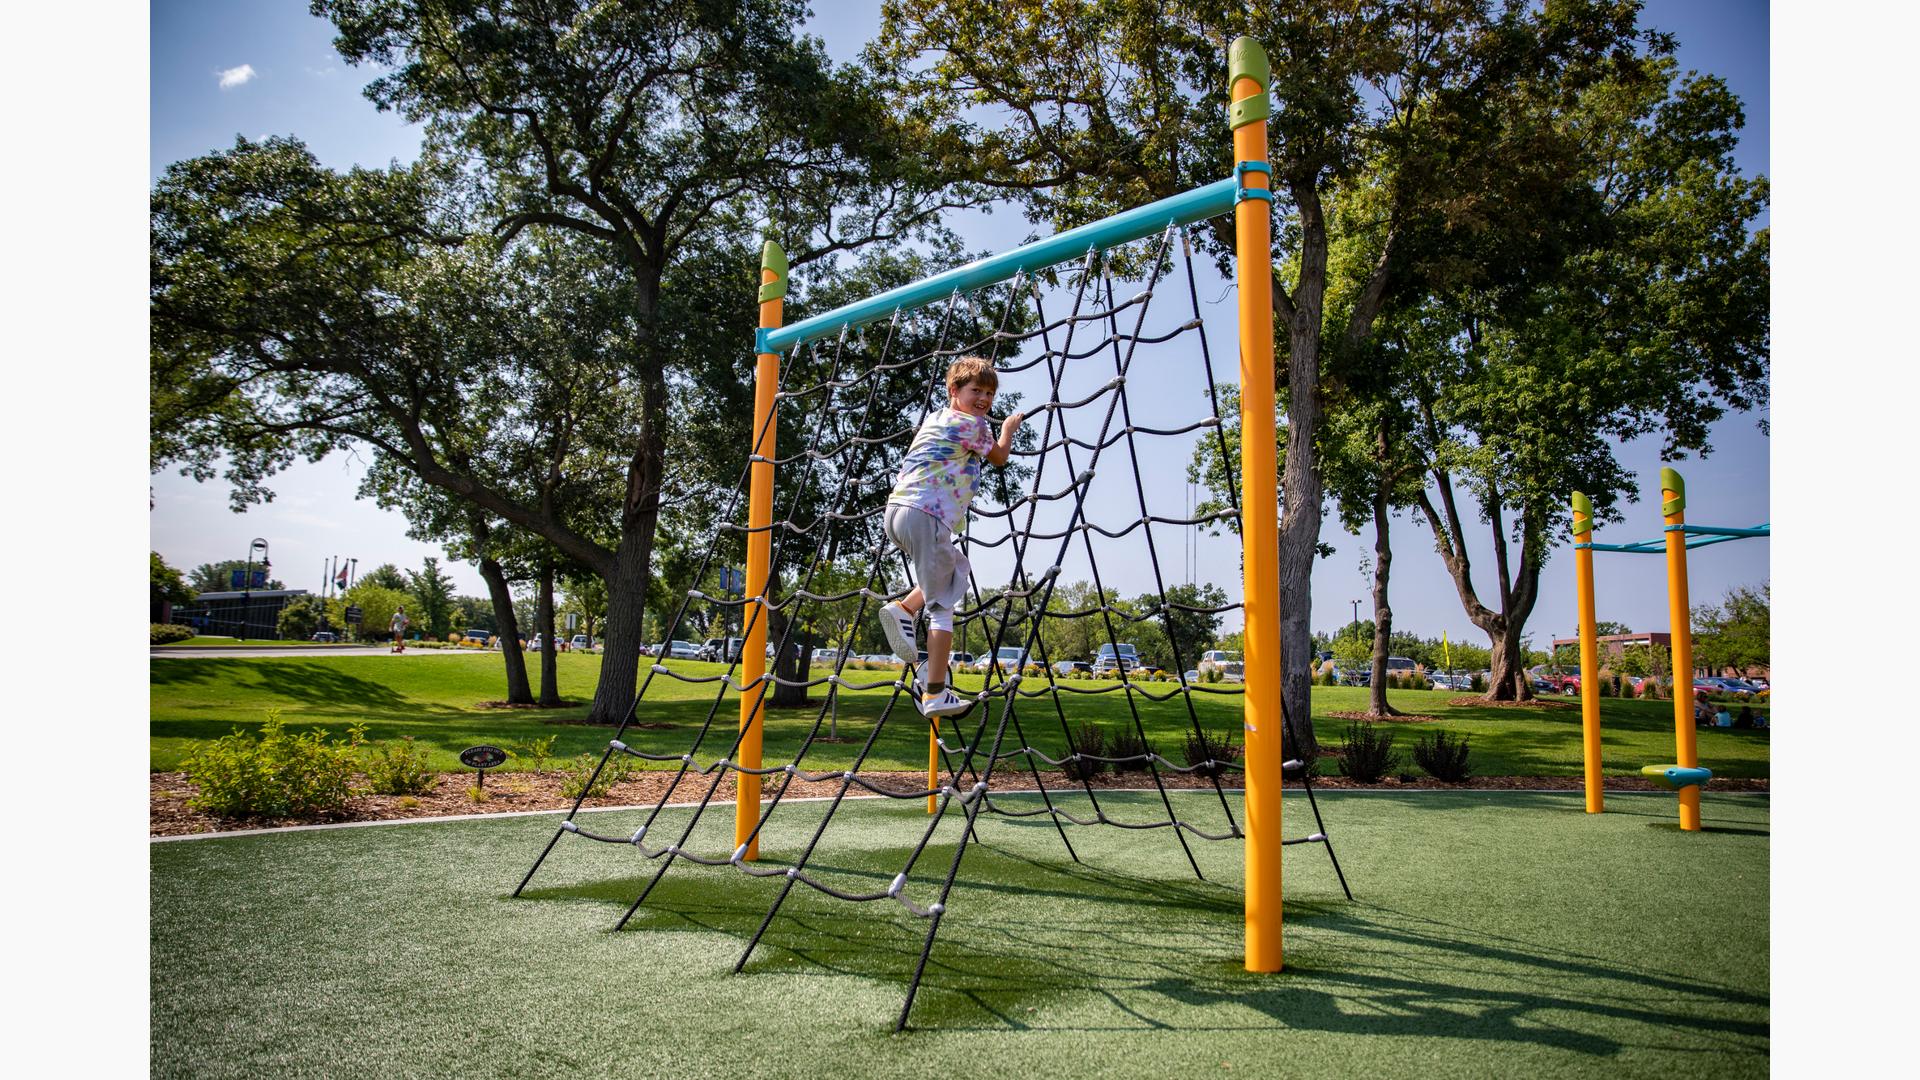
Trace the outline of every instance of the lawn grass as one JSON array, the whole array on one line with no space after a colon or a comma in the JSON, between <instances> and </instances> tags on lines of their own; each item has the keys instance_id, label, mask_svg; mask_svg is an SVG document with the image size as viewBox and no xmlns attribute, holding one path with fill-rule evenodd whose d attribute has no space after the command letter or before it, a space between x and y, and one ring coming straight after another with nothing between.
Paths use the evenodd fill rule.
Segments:
<instances>
[{"instance_id":1,"label":"lawn grass","mask_svg":"<svg viewBox=\"0 0 1920 1080\"><path fill-rule=\"evenodd\" d=\"M555 828L557 816L408 824L153 843L150 850L151 1072L158 1077L470 1075L783 1076L1025 1076L1574 1077L1767 1076L1770 1047L1767 798L1731 795L1710 800L1705 832L1683 834L1671 824L1671 796L1620 795L1601 816L1583 814L1578 793L1324 792L1319 798L1357 901L1346 901L1319 849L1286 849L1286 971L1258 976L1243 971L1239 843L1194 843L1208 881L1195 881L1170 834L1089 827L1070 832L1084 862L1067 861L1052 827L1036 819L985 818L961 872L907 1033L891 1033L927 925L891 903L851 904L798 888L741 975L728 974L781 882L678 864L624 932L609 931L654 867L630 848L565 837L522 899L508 895ZM841 887L879 889L901 868L926 819L915 803L865 802L841 808L813 867ZM762 840L765 865L791 860L824 810L813 803L784 807ZM954 821L915 868L907 894L929 903L950 860ZM725 854L732 814L720 811L695 831L694 850ZM1151 794L1105 795L1114 816L1140 821L1157 810ZM636 811L591 814L587 828L620 835L641 820ZM1175 793L1180 814L1214 824L1210 793ZM1310 823L1302 796L1287 796L1288 834Z\"/></svg>"},{"instance_id":2,"label":"lawn grass","mask_svg":"<svg viewBox=\"0 0 1920 1080\"><path fill-rule=\"evenodd\" d=\"M150 660L151 767L173 770L193 747L242 727L256 727L274 707L291 729L322 726L342 735L350 724L365 722L374 740L411 735L429 752L430 764L445 771L456 768L458 751L481 742L503 745L554 735L556 756L603 751L612 729L579 725L593 692L602 658L597 654L563 653L556 656L561 695L577 705L557 710L504 710L479 707L506 694L500 656L480 653L455 656L157 657ZM1543 710L1448 704L1468 694L1420 690L1389 692L1389 699L1404 711L1438 716L1442 723L1394 727L1401 745L1409 750L1417 734L1439 727L1472 738L1472 768L1476 775L1578 775L1581 770L1580 713L1576 707ZM1637 776L1641 765L1671 762L1674 757L1671 702L1602 698L1606 773ZM653 726L628 731L627 743L648 752L685 753L714 704L715 688L657 676L640 706L639 720ZM1698 732L1700 762L1724 777L1768 777L1768 732L1719 729ZM880 690L843 694L838 717L843 744L816 744L805 759L817 769L847 767L892 695ZM925 729L901 699L865 767L898 770L925 768ZM1312 692L1313 723L1322 747L1338 747L1348 722L1328 714L1367 708L1365 688L1315 687ZM1191 722L1184 704L1177 700L1139 705L1140 718L1157 750L1178 762ZM789 760L815 722L821 697L808 709L774 710L766 721L765 761ZM1058 758L1065 750L1061 724L1047 698L1024 699L1016 712L1028 743ZM1086 719L1115 728L1133 723L1123 694L1061 696L1070 724ZM1203 728L1239 733L1240 697L1194 694L1194 709ZM737 695L728 691L703 751L725 754L738 723ZM693 674L721 674L725 666L673 660L671 667ZM890 676L882 671L849 671L850 682L876 681ZM979 689L982 676L965 674L956 681L962 691ZM971 735L979 718L969 715L961 729ZM1174 684L1147 684L1158 694Z\"/></svg>"},{"instance_id":3,"label":"lawn grass","mask_svg":"<svg viewBox=\"0 0 1920 1080\"><path fill-rule=\"evenodd\" d=\"M309 641L260 639L256 638L242 639L225 636L196 635L192 638L169 643L157 647L173 649L182 648L231 648L235 647L258 648L322 648L341 643L325 643ZM372 642L360 645L380 643Z\"/></svg>"}]
</instances>

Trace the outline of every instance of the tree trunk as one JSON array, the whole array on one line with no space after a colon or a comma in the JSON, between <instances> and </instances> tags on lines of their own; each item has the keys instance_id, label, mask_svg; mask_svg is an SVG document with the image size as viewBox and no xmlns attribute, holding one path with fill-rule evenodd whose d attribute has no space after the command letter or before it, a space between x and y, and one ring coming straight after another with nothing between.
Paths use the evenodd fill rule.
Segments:
<instances>
[{"instance_id":1,"label":"tree trunk","mask_svg":"<svg viewBox=\"0 0 1920 1080\"><path fill-rule=\"evenodd\" d=\"M1532 685L1524 669L1524 659L1520 650L1520 634L1507 629L1504 618L1498 630L1488 630L1492 643L1491 677L1488 695L1489 700L1522 701L1533 699Z\"/></svg>"},{"instance_id":2,"label":"tree trunk","mask_svg":"<svg viewBox=\"0 0 1920 1080\"><path fill-rule=\"evenodd\" d=\"M543 558L539 574L537 604L537 632L541 635L540 664L540 687L538 703L541 707L557 707L563 703L557 688L557 643L555 637L553 591L554 575L551 559Z\"/></svg>"},{"instance_id":3,"label":"tree trunk","mask_svg":"<svg viewBox=\"0 0 1920 1080\"><path fill-rule=\"evenodd\" d=\"M531 705L535 703L528 676L510 589L502 568L498 562L483 554L478 561L479 571L487 585L493 609L506 672L508 703L518 705ZM486 530L482 527L476 530L476 537L484 551Z\"/></svg>"},{"instance_id":4,"label":"tree trunk","mask_svg":"<svg viewBox=\"0 0 1920 1080\"><path fill-rule=\"evenodd\" d=\"M1310 720L1312 640L1311 623L1311 575L1318 552L1324 486L1315 442L1322 415L1318 376L1327 254L1325 223L1312 179L1291 184L1302 219L1299 279L1291 303L1292 318L1287 324L1287 439L1282 483L1279 553L1282 703L1287 732L1297 737L1298 746L1282 744L1284 755L1311 761L1317 757L1318 745Z\"/></svg>"},{"instance_id":5,"label":"tree trunk","mask_svg":"<svg viewBox=\"0 0 1920 1080\"><path fill-rule=\"evenodd\" d=\"M793 683L803 683L810 675L812 645L811 634L800 631L774 661L771 667L779 677ZM804 685L775 685L769 704L774 707L802 707L810 704L809 690ZM774 612L769 619L769 642L776 645L787 635L789 623L783 612Z\"/></svg>"},{"instance_id":6,"label":"tree trunk","mask_svg":"<svg viewBox=\"0 0 1920 1080\"><path fill-rule=\"evenodd\" d=\"M1386 689L1387 660L1390 652L1392 616L1388 598L1388 587L1391 559L1389 536L1390 510L1386 480L1374 492L1373 508L1376 533L1375 552L1375 571L1372 594L1375 628L1372 663L1369 714L1378 718L1401 714L1388 703Z\"/></svg>"},{"instance_id":7,"label":"tree trunk","mask_svg":"<svg viewBox=\"0 0 1920 1080\"><path fill-rule=\"evenodd\" d=\"M588 719L590 723L618 726L632 713L638 688L640 649L643 643L646 590L651 573L651 557L658 524L661 482L665 468L665 431L668 395L663 372L650 366L642 370L639 446L629 463L620 542L611 561L596 565L608 589L608 608L601 673ZM640 306L643 316L653 308L645 288ZM666 627L662 637L671 638L675 628Z\"/></svg>"}]
</instances>

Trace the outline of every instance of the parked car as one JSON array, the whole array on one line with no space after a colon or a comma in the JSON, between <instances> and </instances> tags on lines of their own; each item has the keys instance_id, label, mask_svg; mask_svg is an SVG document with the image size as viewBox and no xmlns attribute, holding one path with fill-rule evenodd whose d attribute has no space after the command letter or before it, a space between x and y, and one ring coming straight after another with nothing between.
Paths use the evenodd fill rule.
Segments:
<instances>
[{"instance_id":1,"label":"parked car","mask_svg":"<svg viewBox=\"0 0 1920 1080\"><path fill-rule=\"evenodd\" d=\"M740 637L716 638L705 639L701 646L701 658L710 662L725 663L734 663L740 660L744 649L745 639Z\"/></svg>"},{"instance_id":2,"label":"parked car","mask_svg":"<svg viewBox=\"0 0 1920 1080\"><path fill-rule=\"evenodd\" d=\"M574 635L570 641L570 648L574 650L587 651L592 647L593 642L589 635L583 633Z\"/></svg>"},{"instance_id":3,"label":"parked car","mask_svg":"<svg viewBox=\"0 0 1920 1080\"><path fill-rule=\"evenodd\" d=\"M1235 682L1245 682L1244 663L1239 653L1220 650L1211 650L1203 654L1195 669L1196 677L1203 677L1210 672L1218 672L1222 681Z\"/></svg>"},{"instance_id":4,"label":"parked car","mask_svg":"<svg viewBox=\"0 0 1920 1080\"><path fill-rule=\"evenodd\" d=\"M1183 682L1190 684L1200 681L1200 673L1195 669L1190 669L1184 673Z\"/></svg>"},{"instance_id":5,"label":"parked car","mask_svg":"<svg viewBox=\"0 0 1920 1080\"><path fill-rule=\"evenodd\" d=\"M1347 669L1336 667L1335 671L1336 681L1339 685L1361 687L1370 686L1372 673L1371 666Z\"/></svg>"},{"instance_id":6,"label":"parked car","mask_svg":"<svg viewBox=\"0 0 1920 1080\"><path fill-rule=\"evenodd\" d=\"M1439 672L1429 674L1429 682L1432 689L1447 691L1468 690L1472 689L1472 676L1467 674Z\"/></svg>"},{"instance_id":7,"label":"parked car","mask_svg":"<svg viewBox=\"0 0 1920 1080\"><path fill-rule=\"evenodd\" d=\"M811 662L815 664L828 665L835 664L839 659L840 651L832 648L816 648L811 655Z\"/></svg>"},{"instance_id":8,"label":"parked car","mask_svg":"<svg viewBox=\"0 0 1920 1080\"><path fill-rule=\"evenodd\" d=\"M976 655L970 652L956 650L950 653L950 663L954 666L970 666L975 663L977 659Z\"/></svg>"},{"instance_id":9,"label":"parked car","mask_svg":"<svg viewBox=\"0 0 1920 1080\"><path fill-rule=\"evenodd\" d=\"M311 641L325 643L333 643L337 640L335 633L328 631L320 631L313 634Z\"/></svg>"},{"instance_id":10,"label":"parked car","mask_svg":"<svg viewBox=\"0 0 1920 1080\"><path fill-rule=\"evenodd\" d=\"M1092 674L1093 670L1092 664L1086 661L1069 660L1057 661L1053 666L1058 675L1071 677Z\"/></svg>"},{"instance_id":11,"label":"parked car","mask_svg":"<svg viewBox=\"0 0 1920 1080\"><path fill-rule=\"evenodd\" d=\"M697 660L701 658L699 647L690 641L676 639L672 641L661 643L655 646L654 656L662 658Z\"/></svg>"},{"instance_id":12,"label":"parked car","mask_svg":"<svg viewBox=\"0 0 1920 1080\"><path fill-rule=\"evenodd\" d=\"M1417 673L1419 669L1417 662L1409 658L1397 656L1388 656L1386 663L1386 670L1388 674L1404 676Z\"/></svg>"},{"instance_id":13,"label":"parked car","mask_svg":"<svg viewBox=\"0 0 1920 1080\"><path fill-rule=\"evenodd\" d=\"M1026 650L1011 646L1002 646L991 656L982 656L971 665L977 671L986 672L997 668L1003 673L1018 673L1026 664Z\"/></svg>"},{"instance_id":14,"label":"parked car","mask_svg":"<svg viewBox=\"0 0 1920 1080\"><path fill-rule=\"evenodd\" d=\"M459 644L462 647L478 648L485 649L491 645L493 636L490 632L479 630L468 630L463 633L462 639Z\"/></svg>"},{"instance_id":15,"label":"parked car","mask_svg":"<svg viewBox=\"0 0 1920 1080\"><path fill-rule=\"evenodd\" d=\"M526 643L525 647L527 651L536 652L540 651L542 647L542 635L535 633Z\"/></svg>"},{"instance_id":16,"label":"parked car","mask_svg":"<svg viewBox=\"0 0 1920 1080\"><path fill-rule=\"evenodd\" d=\"M1108 643L1099 646L1092 668L1094 674L1098 675L1114 671L1130 671L1140 664L1135 646L1130 643Z\"/></svg>"}]
</instances>

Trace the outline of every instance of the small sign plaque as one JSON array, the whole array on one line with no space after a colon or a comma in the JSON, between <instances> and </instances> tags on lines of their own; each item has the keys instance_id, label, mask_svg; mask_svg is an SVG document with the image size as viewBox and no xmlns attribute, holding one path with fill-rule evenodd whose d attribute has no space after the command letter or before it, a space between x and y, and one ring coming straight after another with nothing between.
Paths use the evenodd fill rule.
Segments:
<instances>
[{"instance_id":1,"label":"small sign plaque","mask_svg":"<svg viewBox=\"0 0 1920 1080\"><path fill-rule=\"evenodd\" d=\"M487 769L497 767L505 763L508 757L505 751L497 747L489 745L479 745L467 749L461 752L460 757L461 762L468 767L479 769Z\"/></svg>"},{"instance_id":2,"label":"small sign plaque","mask_svg":"<svg viewBox=\"0 0 1920 1080\"><path fill-rule=\"evenodd\" d=\"M345 621L350 624L358 624L362 622L363 618L363 611L361 607L352 605L346 607L344 613Z\"/></svg>"}]
</instances>

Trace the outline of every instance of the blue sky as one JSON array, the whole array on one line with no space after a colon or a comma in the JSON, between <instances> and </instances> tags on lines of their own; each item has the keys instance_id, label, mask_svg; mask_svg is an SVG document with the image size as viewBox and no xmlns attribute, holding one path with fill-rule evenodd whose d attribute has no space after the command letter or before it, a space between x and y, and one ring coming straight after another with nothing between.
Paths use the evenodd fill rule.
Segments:
<instances>
[{"instance_id":1,"label":"blue sky","mask_svg":"<svg viewBox=\"0 0 1920 1080\"><path fill-rule=\"evenodd\" d=\"M298 135L330 167L412 160L417 152L419 130L373 108L360 93L374 72L345 65L331 48L331 27L296 0L176 0L151 6L150 180L174 161L231 145L235 136ZM413 567L438 548L406 539L404 519L352 497L363 465L345 454L298 466L277 479L278 500L237 517L226 508L226 490L165 473L153 479L152 546L177 566L241 556L254 535L271 540L277 573L295 587L318 588L329 556L357 556L363 570L386 560ZM1679 35L1681 66L1721 75L1745 101L1748 122L1737 157L1748 174L1769 172L1768 8L1764 2L1668 2L1651 3L1643 21ZM1715 429L1711 457L1676 463L1689 481L1690 521L1746 526L1770 519L1770 444L1751 415L1730 417ZM1423 521L1402 515L1394 524L1395 559L1392 597L1397 628L1484 644L1484 636L1468 623ZM1663 566L1657 557L1602 557L1600 617L1655 631L1668 628ZM1327 631L1346 623L1355 600L1367 611L1371 584L1359 569L1372 537L1348 535L1329 519L1322 536L1339 551L1315 570L1313 627ZM1733 587L1769 580L1770 540L1711 547L1693 559L1692 594L1696 603L1715 601ZM819 4L811 27L838 60L850 57L877 28L877 1ZM1570 633L1574 624L1572 561L1562 547L1542 574L1541 597L1530 625L1536 641ZM1027 237L1029 227L1017 211L957 219L964 239L980 250L1001 250ZM1157 455L1144 464L1155 510L1184 508L1183 453ZM1238 590L1232 549L1223 541L1201 541L1198 577ZM1637 541L1659 533L1657 508L1645 497L1606 538ZM1482 601L1496 595L1487 528L1467 524ZM1642 441L1622 448L1621 459L1649 485L1661 466L1657 444ZM1113 554L1125 591L1145 591L1145 548ZM1177 398L1196 401L1197 374L1142 372ZM1232 376L1231 326L1212 318L1216 376ZM1177 537L1162 535L1162 564L1176 581L1182 554ZM462 592L484 595L477 572L458 563L448 566Z\"/></svg>"}]
</instances>

